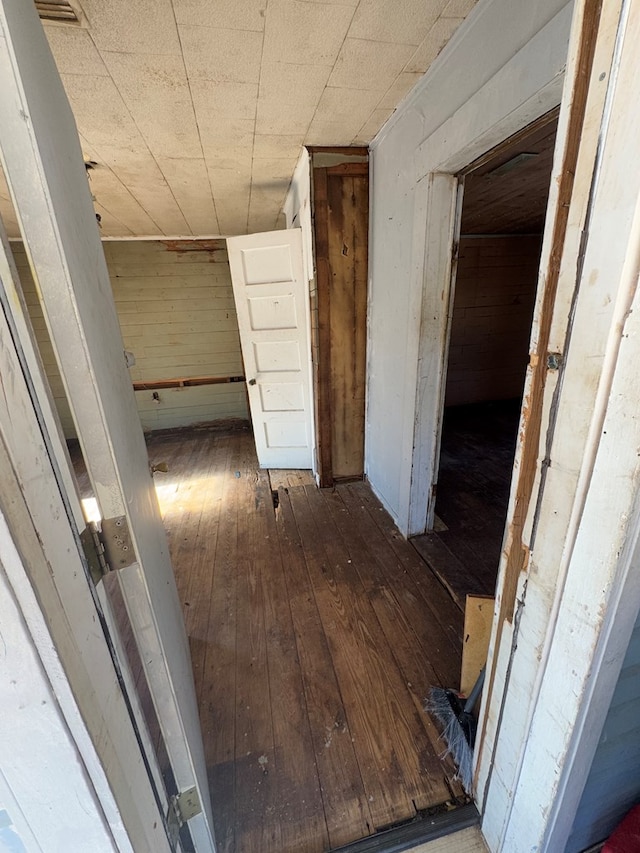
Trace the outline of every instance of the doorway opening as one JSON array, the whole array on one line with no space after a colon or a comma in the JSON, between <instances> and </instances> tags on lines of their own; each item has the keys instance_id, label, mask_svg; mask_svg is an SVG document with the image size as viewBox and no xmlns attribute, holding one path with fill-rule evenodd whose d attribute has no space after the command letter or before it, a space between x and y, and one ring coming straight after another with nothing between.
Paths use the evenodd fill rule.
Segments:
<instances>
[{"instance_id":1,"label":"doorway opening","mask_svg":"<svg viewBox=\"0 0 640 853\"><path fill-rule=\"evenodd\" d=\"M463 611L467 595L490 596L494 594L506 516L528 354L541 248L559 113L554 110L471 165L465 172L458 255L453 297L433 530L412 541Z\"/></svg>"}]
</instances>

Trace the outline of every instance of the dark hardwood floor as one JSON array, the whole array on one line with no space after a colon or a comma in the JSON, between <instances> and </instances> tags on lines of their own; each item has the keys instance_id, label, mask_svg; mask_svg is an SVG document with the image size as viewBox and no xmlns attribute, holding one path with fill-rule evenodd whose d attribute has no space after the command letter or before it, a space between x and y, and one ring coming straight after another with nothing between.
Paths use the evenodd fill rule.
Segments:
<instances>
[{"instance_id":1,"label":"dark hardwood floor","mask_svg":"<svg viewBox=\"0 0 640 853\"><path fill-rule=\"evenodd\" d=\"M251 432L195 430L149 437L150 462L168 461L169 473L155 475L190 641L209 774L218 849L227 853L320 853L413 817L421 811L464 798L452 765L440 757L444 745L422 705L431 684L454 685L459 681L462 615L414 549L404 541L365 483L342 485L333 490L317 490L308 473L258 470Z\"/></svg>"},{"instance_id":2,"label":"dark hardwood floor","mask_svg":"<svg viewBox=\"0 0 640 853\"><path fill-rule=\"evenodd\" d=\"M447 588L460 608L464 609L466 595L494 595L507 510L520 411L521 401L505 401L453 407L445 409L436 501L436 527L433 532L410 540Z\"/></svg>"},{"instance_id":3,"label":"dark hardwood floor","mask_svg":"<svg viewBox=\"0 0 640 853\"><path fill-rule=\"evenodd\" d=\"M250 429L196 429L153 434L147 438L150 464L167 463L169 472L154 474L192 654L219 853L321 853L424 814L467 802L450 759L443 757L444 744L423 705L431 685L457 686L460 675L462 613L413 547L404 540L365 482L341 485L332 490L317 490L309 472L259 470ZM83 496L91 493L77 446L72 452Z\"/></svg>"}]
</instances>

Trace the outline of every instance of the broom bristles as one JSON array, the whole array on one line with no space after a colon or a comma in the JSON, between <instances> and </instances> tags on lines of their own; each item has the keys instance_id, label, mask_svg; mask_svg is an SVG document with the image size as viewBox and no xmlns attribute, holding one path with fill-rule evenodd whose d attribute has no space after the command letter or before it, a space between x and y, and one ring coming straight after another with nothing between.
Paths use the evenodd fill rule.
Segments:
<instances>
[{"instance_id":1,"label":"broom bristles","mask_svg":"<svg viewBox=\"0 0 640 853\"><path fill-rule=\"evenodd\" d=\"M457 767L456 777L462 784L467 793L472 794L473 774L473 751L467 740L464 730L458 720L458 716L452 704L452 696L456 704L459 698L451 691L438 687L433 687L430 692L428 699L425 704L425 710L437 719L443 729L441 737L447 745L441 756L450 754Z\"/></svg>"}]
</instances>

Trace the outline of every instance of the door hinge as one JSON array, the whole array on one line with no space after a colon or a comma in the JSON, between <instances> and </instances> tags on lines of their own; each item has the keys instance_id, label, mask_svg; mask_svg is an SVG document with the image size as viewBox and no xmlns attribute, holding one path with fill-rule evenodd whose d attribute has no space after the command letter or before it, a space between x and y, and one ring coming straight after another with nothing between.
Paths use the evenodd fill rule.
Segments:
<instances>
[{"instance_id":1,"label":"door hinge","mask_svg":"<svg viewBox=\"0 0 640 853\"><path fill-rule=\"evenodd\" d=\"M95 522L89 522L80 535L81 541L92 579L97 584L100 579L110 571L127 567L136 560L126 517L122 516L109 519L102 519L100 529Z\"/></svg>"},{"instance_id":2,"label":"door hinge","mask_svg":"<svg viewBox=\"0 0 640 853\"><path fill-rule=\"evenodd\" d=\"M171 844L174 849L177 843L181 827L189 820L202 812L202 808L200 802L197 788L194 786L178 794L170 797L167 819L167 824L169 831L169 839Z\"/></svg>"}]
</instances>

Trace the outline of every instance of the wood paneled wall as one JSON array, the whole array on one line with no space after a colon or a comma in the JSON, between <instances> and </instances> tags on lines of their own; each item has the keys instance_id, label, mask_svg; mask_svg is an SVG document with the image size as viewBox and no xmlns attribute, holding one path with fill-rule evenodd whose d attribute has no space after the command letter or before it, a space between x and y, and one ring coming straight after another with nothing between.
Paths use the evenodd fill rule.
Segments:
<instances>
[{"instance_id":1,"label":"wood paneled wall","mask_svg":"<svg viewBox=\"0 0 640 853\"><path fill-rule=\"evenodd\" d=\"M317 324L317 332L313 337L313 349L316 371L318 462L321 485L327 486L338 480L362 478L364 470L364 423L365 415L368 230L368 163L362 149L352 149L361 162L348 161L350 156L338 153L329 156L338 160L343 155L347 161L324 166L321 155L313 154L313 203L316 263L316 289L312 293L312 318Z\"/></svg>"},{"instance_id":2,"label":"wood paneled wall","mask_svg":"<svg viewBox=\"0 0 640 853\"><path fill-rule=\"evenodd\" d=\"M537 236L481 236L461 238L456 279L445 400L445 406L521 397L528 355L532 316L536 291L541 238Z\"/></svg>"},{"instance_id":3,"label":"wood paneled wall","mask_svg":"<svg viewBox=\"0 0 640 853\"><path fill-rule=\"evenodd\" d=\"M208 241L132 241L104 242L104 247L125 347L135 355L136 363L130 370L132 383L150 383L170 379L188 379L200 377L237 377L243 374L236 313L224 240ZM149 430L189 425L216 420L248 417L244 382L136 390L136 398L143 428ZM51 386L67 438L74 435L73 425L23 247L19 244L12 244L30 312Z\"/></svg>"}]
</instances>

